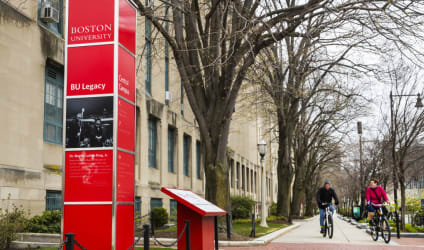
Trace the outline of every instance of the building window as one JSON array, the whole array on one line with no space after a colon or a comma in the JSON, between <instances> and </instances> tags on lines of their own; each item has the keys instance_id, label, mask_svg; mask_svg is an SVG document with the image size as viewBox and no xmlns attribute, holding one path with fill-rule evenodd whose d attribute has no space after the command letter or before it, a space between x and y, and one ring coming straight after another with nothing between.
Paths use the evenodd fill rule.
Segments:
<instances>
[{"instance_id":1,"label":"building window","mask_svg":"<svg viewBox=\"0 0 424 250\"><path fill-rule=\"evenodd\" d=\"M61 210L62 206L62 198L61 191L51 190L46 190L46 210L48 211L57 210Z\"/></svg>"},{"instance_id":2,"label":"building window","mask_svg":"<svg viewBox=\"0 0 424 250\"><path fill-rule=\"evenodd\" d=\"M254 186L253 181L254 179L253 168L250 173L251 180L250 187L250 192L254 193L252 192L254 192L254 187L253 189Z\"/></svg>"},{"instance_id":3,"label":"building window","mask_svg":"<svg viewBox=\"0 0 424 250\"><path fill-rule=\"evenodd\" d=\"M58 144L62 144L63 113L63 84L64 80L63 75L63 71L53 66L48 63L46 64L45 79L45 88L44 111L44 140L49 142Z\"/></svg>"},{"instance_id":4,"label":"building window","mask_svg":"<svg viewBox=\"0 0 424 250\"><path fill-rule=\"evenodd\" d=\"M246 166L242 165L242 190L245 191L245 167Z\"/></svg>"},{"instance_id":5,"label":"building window","mask_svg":"<svg viewBox=\"0 0 424 250\"><path fill-rule=\"evenodd\" d=\"M177 201L173 199L171 199L170 202L170 221L176 221L177 219Z\"/></svg>"},{"instance_id":6,"label":"building window","mask_svg":"<svg viewBox=\"0 0 424 250\"><path fill-rule=\"evenodd\" d=\"M175 172L174 165L174 158L175 140L175 129L170 127L168 129L168 172L174 173Z\"/></svg>"},{"instance_id":7,"label":"building window","mask_svg":"<svg viewBox=\"0 0 424 250\"><path fill-rule=\"evenodd\" d=\"M234 186L234 161L232 158L230 161L230 187L233 188Z\"/></svg>"},{"instance_id":8,"label":"building window","mask_svg":"<svg viewBox=\"0 0 424 250\"><path fill-rule=\"evenodd\" d=\"M151 96L152 92L151 86L152 68L152 49L151 22L146 17L145 19L145 52L146 64L145 81L145 85L146 93L150 94ZM151 1L150 0L146 0L146 4L149 4L147 3Z\"/></svg>"},{"instance_id":9,"label":"building window","mask_svg":"<svg viewBox=\"0 0 424 250\"><path fill-rule=\"evenodd\" d=\"M162 200L161 198L151 198L150 202L150 206L151 212L154 208L159 207L163 207Z\"/></svg>"},{"instance_id":10,"label":"building window","mask_svg":"<svg viewBox=\"0 0 424 250\"><path fill-rule=\"evenodd\" d=\"M257 193L257 173L255 170L255 174L254 179L255 177L254 182L254 192Z\"/></svg>"},{"instance_id":11,"label":"building window","mask_svg":"<svg viewBox=\"0 0 424 250\"><path fill-rule=\"evenodd\" d=\"M135 211L135 216L139 216L137 217L141 216L141 207L142 203L141 198L140 196L136 196L135 199L134 207Z\"/></svg>"},{"instance_id":12,"label":"building window","mask_svg":"<svg viewBox=\"0 0 424 250\"><path fill-rule=\"evenodd\" d=\"M200 141L197 141L196 144L196 173L197 179L201 179L201 146Z\"/></svg>"},{"instance_id":13,"label":"building window","mask_svg":"<svg viewBox=\"0 0 424 250\"><path fill-rule=\"evenodd\" d=\"M236 188L239 189L240 187L240 181L239 183L240 175L240 164L241 163L237 162L236 173Z\"/></svg>"},{"instance_id":14,"label":"building window","mask_svg":"<svg viewBox=\"0 0 424 250\"><path fill-rule=\"evenodd\" d=\"M183 170L184 176L189 176L190 162L190 147L191 137L187 135L184 135L183 140Z\"/></svg>"},{"instance_id":15,"label":"building window","mask_svg":"<svg viewBox=\"0 0 424 250\"><path fill-rule=\"evenodd\" d=\"M62 14L63 6L63 1L61 0L37 0L37 18L39 23L53 32L60 36L62 36L63 32L63 12ZM49 5L58 11L58 22L54 21L50 22L42 21L41 16L43 9L42 7L47 6Z\"/></svg>"},{"instance_id":16,"label":"building window","mask_svg":"<svg viewBox=\"0 0 424 250\"><path fill-rule=\"evenodd\" d=\"M250 185L249 179L249 175L250 173L249 168L246 168L246 191L249 192L250 188L249 183Z\"/></svg>"},{"instance_id":17,"label":"building window","mask_svg":"<svg viewBox=\"0 0 424 250\"><path fill-rule=\"evenodd\" d=\"M149 168L157 168L156 154L157 148L157 122L155 118L151 117L150 117L148 121L148 135L149 139L148 144L148 164Z\"/></svg>"}]
</instances>

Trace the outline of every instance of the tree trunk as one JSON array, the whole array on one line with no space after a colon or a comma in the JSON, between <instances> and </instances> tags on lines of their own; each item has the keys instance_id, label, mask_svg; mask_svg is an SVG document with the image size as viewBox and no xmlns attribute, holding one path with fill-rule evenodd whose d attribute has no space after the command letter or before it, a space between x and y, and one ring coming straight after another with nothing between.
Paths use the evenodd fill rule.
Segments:
<instances>
[{"instance_id":1,"label":"tree trunk","mask_svg":"<svg viewBox=\"0 0 424 250\"><path fill-rule=\"evenodd\" d=\"M399 178L400 187L401 191L401 230L405 230L405 226L406 208L406 197L405 188L405 184L404 180L400 180L403 178Z\"/></svg>"},{"instance_id":2,"label":"tree trunk","mask_svg":"<svg viewBox=\"0 0 424 250\"><path fill-rule=\"evenodd\" d=\"M305 212L304 216L313 216L314 214L314 205L313 201L314 197L314 193L310 187L307 187L305 190L305 203L304 201L305 207Z\"/></svg>"},{"instance_id":3,"label":"tree trunk","mask_svg":"<svg viewBox=\"0 0 424 250\"><path fill-rule=\"evenodd\" d=\"M362 220L362 216L365 210L365 188L363 187L361 187L361 204L360 202L361 206L360 208L361 214L361 218ZM367 217L367 215L364 216Z\"/></svg>"},{"instance_id":4,"label":"tree trunk","mask_svg":"<svg viewBox=\"0 0 424 250\"><path fill-rule=\"evenodd\" d=\"M303 185L297 185L295 180L293 191L293 196L291 206L291 215L294 216L300 216L301 212L301 206L303 200L304 202L305 195L304 188L303 190Z\"/></svg>"},{"instance_id":5,"label":"tree trunk","mask_svg":"<svg viewBox=\"0 0 424 250\"><path fill-rule=\"evenodd\" d=\"M205 198L228 212L231 211L229 179L229 168L227 154L227 149L230 121L229 119L224 125L219 128L213 126L217 124L210 124L209 134L205 135L201 132L202 144L202 152L204 157L205 175Z\"/></svg>"},{"instance_id":6,"label":"tree trunk","mask_svg":"<svg viewBox=\"0 0 424 250\"><path fill-rule=\"evenodd\" d=\"M278 162L277 168L278 180L277 208L277 214L285 217L290 220L290 211L291 189L292 176L291 163L291 137L288 132L290 130L284 125L283 117L280 113L278 116L279 132L279 139Z\"/></svg>"}]
</instances>

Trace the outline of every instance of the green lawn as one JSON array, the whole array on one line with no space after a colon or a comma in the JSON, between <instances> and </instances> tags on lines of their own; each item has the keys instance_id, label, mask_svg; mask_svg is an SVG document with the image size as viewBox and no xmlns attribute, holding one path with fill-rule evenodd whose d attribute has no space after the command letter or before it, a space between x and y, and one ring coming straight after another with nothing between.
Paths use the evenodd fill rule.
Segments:
<instances>
[{"instance_id":1,"label":"green lawn","mask_svg":"<svg viewBox=\"0 0 424 250\"><path fill-rule=\"evenodd\" d=\"M259 226L260 224L258 221L255 225L256 237L260 237L278 230L286 227L289 225L284 224L280 224L268 223L268 228L263 227ZM249 237L252 229L251 224L252 223L234 223L233 226L233 230L238 234Z\"/></svg>"},{"instance_id":2,"label":"green lawn","mask_svg":"<svg viewBox=\"0 0 424 250\"><path fill-rule=\"evenodd\" d=\"M155 231L160 232L176 231L177 231L177 226L173 226L165 229L155 229Z\"/></svg>"}]
</instances>

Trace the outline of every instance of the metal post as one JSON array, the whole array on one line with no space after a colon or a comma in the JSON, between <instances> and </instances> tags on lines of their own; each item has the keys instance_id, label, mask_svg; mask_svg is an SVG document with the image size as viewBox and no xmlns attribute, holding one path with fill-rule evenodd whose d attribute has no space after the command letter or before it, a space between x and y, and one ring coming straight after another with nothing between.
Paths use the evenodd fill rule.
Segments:
<instances>
[{"instance_id":1,"label":"metal post","mask_svg":"<svg viewBox=\"0 0 424 250\"><path fill-rule=\"evenodd\" d=\"M190 250L190 221L188 220L186 220L186 228L187 226L186 231L186 250Z\"/></svg>"},{"instance_id":2,"label":"metal post","mask_svg":"<svg viewBox=\"0 0 424 250\"><path fill-rule=\"evenodd\" d=\"M230 218L231 220L231 215L232 214L228 213L226 215L226 219L227 235L227 240L231 240L231 223Z\"/></svg>"},{"instance_id":3,"label":"metal post","mask_svg":"<svg viewBox=\"0 0 424 250\"><path fill-rule=\"evenodd\" d=\"M154 216L153 211L150 212L151 226L151 234L154 235Z\"/></svg>"},{"instance_id":4,"label":"metal post","mask_svg":"<svg viewBox=\"0 0 424 250\"><path fill-rule=\"evenodd\" d=\"M146 225L143 225L144 232L143 230L144 238L144 250L149 250L150 243L149 240L150 242L149 231L149 225L145 224Z\"/></svg>"},{"instance_id":5,"label":"metal post","mask_svg":"<svg viewBox=\"0 0 424 250\"><path fill-rule=\"evenodd\" d=\"M266 220L266 173L264 163L264 156L261 156L262 175L261 192L261 221L260 226L263 227L268 227Z\"/></svg>"},{"instance_id":6,"label":"metal post","mask_svg":"<svg viewBox=\"0 0 424 250\"><path fill-rule=\"evenodd\" d=\"M74 250L74 246L75 242L74 243L75 238L74 240L75 234L73 233L66 233L65 236L66 241L66 245L65 246L67 250Z\"/></svg>"},{"instance_id":7,"label":"metal post","mask_svg":"<svg viewBox=\"0 0 424 250\"><path fill-rule=\"evenodd\" d=\"M255 215L256 214L252 213L252 218L251 216L252 220L251 218L252 224L252 228L251 235L249 236L253 237L256 237L255 226Z\"/></svg>"},{"instance_id":8,"label":"metal post","mask_svg":"<svg viewBox=\"0 0 424 250\"><path fill-rule=\"evenodd\" d=\"M214 227L215 243L215 250L218 250L219 249L218 245L219 247L219 240L218 236L219 238L218 231L218 218L216 215L214 218Z\"/></svg>"},{"instance_id":9,"label":"metal post","mask_svg":"<svg viewBox=\"0 0 424 250\"><path fill-rule=\"evenodd\" d=\"M397 208L398 203L397 198L397 174L396 167L397 169L396 163L394 158L396 153L395 150L396 138L396 134L394 130L394 121L393 112L394 114L393 107L393 95L391 90L390 94L390 98L391 118L391 122L392 150L393 174L394 192L395 210L396 222L396 226L397 238L400 238L399 222L399 218Z\"/></svg>"}]
</instances>

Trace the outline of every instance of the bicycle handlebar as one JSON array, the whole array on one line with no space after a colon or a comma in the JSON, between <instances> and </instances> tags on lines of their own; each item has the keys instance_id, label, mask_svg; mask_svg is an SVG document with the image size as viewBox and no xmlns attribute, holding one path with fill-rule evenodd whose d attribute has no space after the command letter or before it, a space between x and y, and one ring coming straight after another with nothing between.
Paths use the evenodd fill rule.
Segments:
<instances>
[{"instance_id":1,"label":"bicycle handlebar","mask_svg":"<svg viewBox=\"0 0 424 250\"><path fill-rule=\"evenodd\" d=\"M382 207L385 205L383 204L375 204L371 202L372 205L376 207Z\"/></svg>"}]
</instances>

